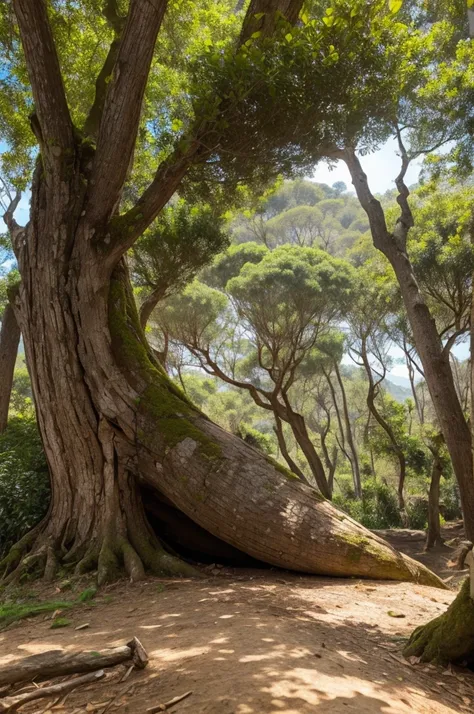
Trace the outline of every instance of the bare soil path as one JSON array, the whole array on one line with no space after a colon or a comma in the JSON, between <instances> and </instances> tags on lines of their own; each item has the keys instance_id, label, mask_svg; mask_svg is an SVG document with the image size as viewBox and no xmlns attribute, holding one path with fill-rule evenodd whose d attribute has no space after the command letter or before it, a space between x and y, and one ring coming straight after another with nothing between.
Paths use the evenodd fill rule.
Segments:
<instances>
[{"instance_id":1,"label":"bare soil path","mask_svg":"<svg viewBox=\"0 0 474 714\"><path fill-rule=\"evenodd\" d=\"M401 656L403 640L416 626L444 611L456 593L411 584L317 578L274 571L244 571L213 568L205 579L197 581L151 579L138 585L120 583L98 594L94 606L85 606L66 612L73 624L65 629L50 629L51 619L23 621L0 633L0 664L35 653L63 647L66 651L97 650L123 643L135 635L143 642L151 659L147 670L132 673L125 683L118 683L127 667L112 669L105 681L73 692L61 708L46 709L47 701L25 706L20 712L56 712L67 714L83 712L104 712L107 702L116 697L106 712L145 714L147 709L192 689L192 695L169 710L178 714L337 714L341 713L368 714L454 714L474 711L474 674L461 669L449 670L405 662ZM41 597L59 597L52 587L41 589ZM74 628L86 623L90 627L76 632Z\"/></svg>"}]
</instances>

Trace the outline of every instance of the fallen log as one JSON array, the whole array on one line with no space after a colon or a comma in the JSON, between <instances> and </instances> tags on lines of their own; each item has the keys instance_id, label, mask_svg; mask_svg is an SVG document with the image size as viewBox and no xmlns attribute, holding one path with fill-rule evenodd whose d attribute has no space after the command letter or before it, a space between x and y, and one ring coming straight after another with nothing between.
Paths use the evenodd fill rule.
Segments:
<instances>
[{"instance_id":1,"label":"fallen log","mask_svg":"<svg viewBox=\"0 0 474 714\"><path fill-rule=\"evenodd\" d=\"M29 702L37 699L62 695L72 691L78 687L102 679L105 675L104 670L99 670L74 679L62 682L57 684L39 688L29 692L4 698L0 702L0 713L11 713L17 711L20 707Z\"/></svg>"},{"instance_id":2,"label":"fallen log","mask_svg":"<svg viewBox=\"0 0 474 714\"><path fill-rule=\"evenodd\" d=\"M28 657L0 667L0 686L17 683L39 678L44 679L73 674L92 672L114 666L131 659L137 669L143 669L148 663L147 653L137 638L133 638L133 640L125 645L100 651L67 653L62 650L55 650Z\"/></svg>"}]
</instances>

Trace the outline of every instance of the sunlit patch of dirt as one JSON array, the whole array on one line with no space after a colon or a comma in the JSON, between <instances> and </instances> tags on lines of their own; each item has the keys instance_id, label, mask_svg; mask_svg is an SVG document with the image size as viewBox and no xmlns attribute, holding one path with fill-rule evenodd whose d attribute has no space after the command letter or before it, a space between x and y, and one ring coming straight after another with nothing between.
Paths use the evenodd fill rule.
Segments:
<instances>
[{"instance_id":1,"label":"sunlit patch of dirt","mask_svg":"<svg viewBox=\"0 0 474 714\"><path fill-rule=\"evenodd\" d=\"M33 620L20 623L0 634L0 665L14 658L50 649L95 650L124 643L136 635L147 649L151 661L146 671L133 672L125 684L118 682L127 669L125 665L109 672L107 680L71 694L60 712L67 714L91 711L100 712L113 697L117 697L108 712L144 714L146 709L190 690L194 693L171 709L178 714L286 714L352 712L359 714L453 714L474 709L474 674L458 669L446 670L405 661L401 655L404 638L417 626L444 611L455 593L411 584L308 577L273 571L214 569L208 579L197 581L151 579L136 586L120 583L98 594L95 605L68 611L71 627L51 631L50 620ZM46 704L22 708L27 713L42 711ZM76 632L74 628L86 622L90 627Z\"/></svg>"}]
</instances>

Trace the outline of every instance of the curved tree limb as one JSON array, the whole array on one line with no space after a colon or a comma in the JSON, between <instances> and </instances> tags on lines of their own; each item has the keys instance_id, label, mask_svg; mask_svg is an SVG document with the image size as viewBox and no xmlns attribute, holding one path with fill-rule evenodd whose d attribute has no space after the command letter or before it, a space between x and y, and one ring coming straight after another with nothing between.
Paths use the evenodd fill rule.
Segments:
<instances>
[{"instance_id":1,"label":"curved tree limb","mask_svg":"<svg viewBox=\"0 0 474 714\"><path fill-rule=\"evenodd\" d=\"M3 219L7 227L10 234L13 247L16 248L16 245L24 230L16 221L14 217L14 213L20 202L22 195L21 191L17 191L13 197L12 197L8 187L3 179L0 178L0 182L2 185L5 193L9 200L9 204L7 206L2 199L1 203L2 207L5 208Z\"/></svg>"},{"instance_id":2,"label":"curved tree limb","mask_svg":"<svg viewBox=\"0 0 474 714\"><path fill-rule=\"evenodd\" d=\"M170 156L160 164L152 181L133 208L122 215L111 220L110 231L112 237L108 259L110 267L114 267L122 256L153 221L172 196L190 167L196 162L204 160L213 149L205 144L205 137L214 125L213 121L203 121L198 118L188 136L181 137L178 144ZM252 0L244 18L239 46L246 41L257 30L262 32L259 41L273 32L275 28L275 17L278 12L289 22L295 24L297 20L304 0ZM254 28L254 22L262 23L262 29ZM257 21L256 17L262 14Z\"/></svg>"}]
</instances>

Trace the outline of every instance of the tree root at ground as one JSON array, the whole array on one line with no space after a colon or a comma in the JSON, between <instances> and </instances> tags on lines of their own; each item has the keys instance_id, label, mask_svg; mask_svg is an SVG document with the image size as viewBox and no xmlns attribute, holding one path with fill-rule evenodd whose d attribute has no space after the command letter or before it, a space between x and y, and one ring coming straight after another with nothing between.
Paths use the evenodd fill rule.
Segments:
<instances>
[{"instance_id":1,"label":"tree root at ground","mask_svg":"<svg viewBox=\"0 0 474 714\"><path fill-rule=\"evenodd\" d=\"M0 581L6 584L21 582L23 578L31 576L42 577L50 583L55 578L60 565L71 568L77 576L97 570L97 579L99 586L114 581L125 574L131 582L143 581L146 572L160 576L183 577L197 577L201 574L191 565L177 556L166 551L151 527L144 512L138 488L128 488L127 493L127 519L114 518L102 527L103 535L97 532L88 543L74 543L69 550L65 550L60 535L52 535L47 531L51 524L48 517L32 531L12 547L4 559L0 561Z\"/></svg>"},{"instance_id":2,"label":"tree root at ground","mask_svg":"<svg viewBox=\"0 0 474 714\"><path fill-rule=\"evenodd\" d=\"M405 657L416 656L423 662L430 662L443 665L450 663L466 663L470 665L474 664L474 602L470 596L470 580L468 577L464 582L460 591L445 613L423 626L417 628L412 634L410 639L403 652Z\"/></svg>"}]
</instances>

